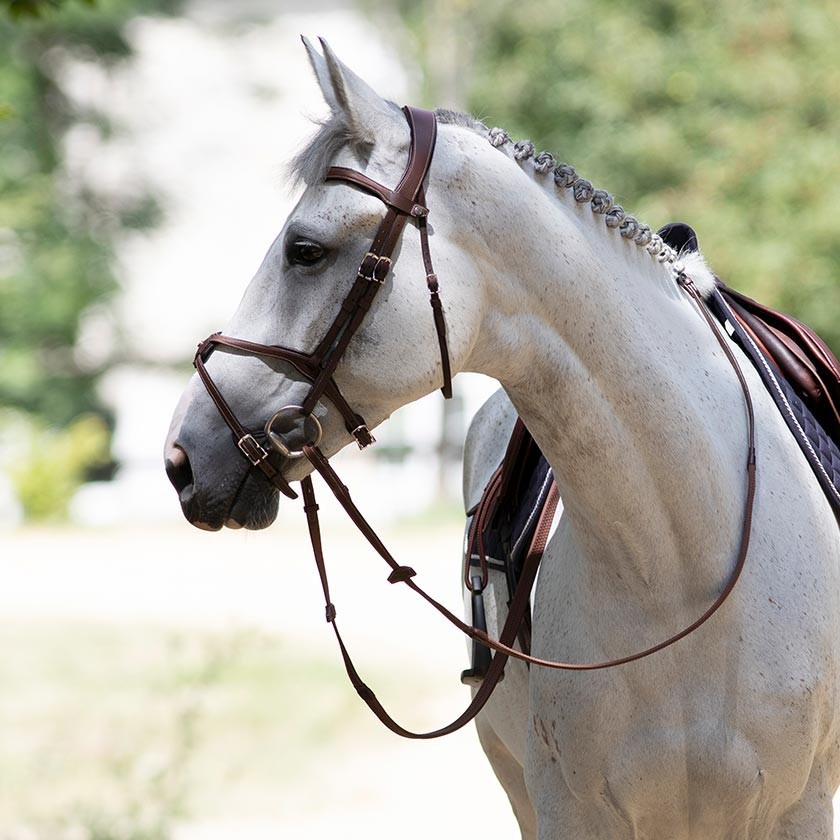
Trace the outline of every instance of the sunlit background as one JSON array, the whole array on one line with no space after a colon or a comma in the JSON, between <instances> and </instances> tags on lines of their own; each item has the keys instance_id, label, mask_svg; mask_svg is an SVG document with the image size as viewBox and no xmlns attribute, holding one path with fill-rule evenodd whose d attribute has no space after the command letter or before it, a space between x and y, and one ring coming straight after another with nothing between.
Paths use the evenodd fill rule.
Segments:
<instances>
[{"instance_id":1,"label":"sunlit background","mask_svg":"<svg viewBox=\"0 0 840 840\"><path fill-rule=\"evenodd\" d=\"M344 0L140 0L1 0L0 22L0 840L202 840L215 838L517 836L514 820L470 729L435 743L404 742L383 731L347 684L327 626L299 506L284 501L277 523L267 532L206 534L188 527L163 472L162 443L197 341L225 323L296 198L284 179L284 166L325 110L298 36L321 36L378 91L395 101L467 110L567 160L654 228L678 218L694 225L711 266L734 286L803 318L840 349L840 7L828 0L790 2L651 0L619 5L606 0ZM460 455L467 422L496 384L480 377L458 377L456 399L445 405L437 394L397 413L381 431L371 453L344 452L337 460L361 507L432 590L453 606L459 604ZM466 660L464 642L383 580L382 569L335 509L326 504L326 542L346 634L377 692L411 726L431 728L454 717L469 700L457 677Z\"/></svg>"}]
</instances>

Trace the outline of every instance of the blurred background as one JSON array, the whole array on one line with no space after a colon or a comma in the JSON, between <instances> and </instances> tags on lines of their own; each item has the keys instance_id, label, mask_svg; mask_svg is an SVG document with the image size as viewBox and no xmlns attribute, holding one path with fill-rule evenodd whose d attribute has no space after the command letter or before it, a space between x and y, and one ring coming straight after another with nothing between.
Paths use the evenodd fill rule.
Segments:
<instances>
[{"instance_id":1,"label":"blurred background","mask_svg":"<svg viewBox=\"0 0 840 840\"><path fill-rule=\"evenodd\" d=\"M465 109L566 161L654 228L675 219L693 224L710 265L733 286L807 321L840 352L840 7L832 0L643 0L623 5L604 0L273 0L0 0L0 840L190 840L229 837L417 837L478 832L487 839L517 837L514 820L470 730L434 744L402 742L382 730L346 683L322 609L301 511L287 502L269 532L206 534L188 527L163 473L161 446L197 341L225 323L295 200L282 169L325 110L298 36L321 36L382 94L398 102ZM459 602L460 458L466 423L496 384L480 377L459 377L451 404L434 395L394 415L370 453L341 453L339 469L396 552L451 606ZM426 612L388 589L376 561L326 500L326 551L336 558L336 598L347 635L378 694L412 726L431 727L455 716L469 697L457 679L466 659L464 644ZM382 487L388 487L388 509L374 504Z\"/></svg>"}]
</instances>

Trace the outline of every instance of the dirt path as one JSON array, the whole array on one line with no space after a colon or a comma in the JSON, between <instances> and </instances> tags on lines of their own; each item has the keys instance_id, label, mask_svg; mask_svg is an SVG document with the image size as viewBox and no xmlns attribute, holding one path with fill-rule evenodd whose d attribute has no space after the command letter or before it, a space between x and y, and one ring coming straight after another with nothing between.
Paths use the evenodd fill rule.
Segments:
<instances>
[{"instance_id":1,"label":"dirt path","mask_svg":"<svg viewBox=\"0 0 840 840\"><path fill-rule=\"evenodd\" d=\"M323 619L322 597L302 527L278 525L270 532L205 534L183 527L129 530L27 530L0 537L0 613L5 621L90 621L116 626L157 626L187 631L232 631L256 629L317 658L338 662L332 635ZM389 734L366 713L353 718L353 732L320 736L313 745L313 766L278 783L270 771L254 770L251 789L231 784L230 803L214 801L206 819L195 818L181 827L175 840L261 840L271 838L398 838L409 840L479 834L485 840L507 840L519 836L507 802L484 759L472 728L436 743L405 742ZM408 725L431 726L455 716L468 698L457 678L466 658L464 643L423 607L385 582L384 568L352 532L331 525L326 547L333 569L334 596L345 633L361 667L399 682L401 673L424 682L419 694L391 698ZM461 528L455 522L422 529L388 529L383 535L401 559L417 569L423 584L453 607L459 606L458 555ZM359 701L339 677L329 688L352 704ZM286 726L295 727L295 710L290 709ZM472 817L476 802L480 803L481 819ZM840 837L840 820L835 821L835 836Z\"/></svg>"}]
</instances>

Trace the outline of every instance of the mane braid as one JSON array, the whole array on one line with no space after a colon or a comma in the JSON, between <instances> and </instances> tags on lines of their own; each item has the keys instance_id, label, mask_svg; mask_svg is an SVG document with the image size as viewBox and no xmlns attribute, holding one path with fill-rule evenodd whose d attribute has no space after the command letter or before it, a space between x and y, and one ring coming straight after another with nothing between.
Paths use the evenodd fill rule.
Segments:
<instances>
[{"instance_id":1,"label":"mane braid","mask_svg":"<svg viewBox=\"0 0 840 840\"><path fill-rule=\"evenodd\" d=\"M546 151L537 153L533 143L527 139L513 143L512 156L520 166L532 165L538 175L546 176L551 172L556 187L561 190L570 190L577 204L586 204L593 213L602 217L608 230L617 230L621 236L644 250L661 264L666 265L676 274L689 273L702 295L708 295L714 287L716 279L699 252L678 253L663 241L661 237L622 208L607 191L595 188L591 182L580 177L571 165L557 162L552 154ZM293 183L313 184L322 181L331 162L344 146L361 143L364 139L355 136L342 115L334 113L327 119L317 123L318 128L308 144L292 161L286 173ZM508 133L500 128L489 128L481 121L467 114L449 109L437 109L435 112L439 123L467 128L488 140L493 147L500 149L513 142ZM390 102L390 106L398 111L398 106Z\"/></svg>"},{"instance_id":2,"label":"mane braid","mask_svg":"<svg viewBox=\"0 0 840 840\"><path fill-rule=\"evenodd\" d=\"M668 264L677 272L685 270L683 264L679 262L679 254L649 227L630 215L614 200L613 196L604 190L595 188L591 182L579 176L573 167L565 163L556 164L553 155L546 151L535 154L534 145L527 139L513 144L513 157L521 166L529 160L538 174L545 175L552 170L556 188L571 190L575 201L580 204L587 204L593 213L603 218L607 228L618 231L621 236L640 247L662 264ZM502 148L512 142L508 133L499 127L487 130L487 138L493 147Z\"/></svg>"}]
</instances>

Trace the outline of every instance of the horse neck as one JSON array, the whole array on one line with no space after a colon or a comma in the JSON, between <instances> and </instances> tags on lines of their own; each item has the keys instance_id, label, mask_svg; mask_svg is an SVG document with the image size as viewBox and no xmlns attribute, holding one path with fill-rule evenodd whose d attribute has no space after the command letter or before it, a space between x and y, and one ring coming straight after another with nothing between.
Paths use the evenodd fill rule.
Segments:
<instances>
[{"instance_id":1,"label":"horse neck","mask_svg":"<svg viewBox=\"0 0 840 840\"><path fill-rule=\"evenodd\" d=\"M599 561L602 584L640 585L645 592L673 593L673 586L694 586L705 593L735 555L744 491L745 426L737 382L708 327L674 281L672 271L604 225L602 219L540 182L546 178L527 173L500 155L495 178L476 179L479 207L507 201L492 218L482 217L475 242L486 283L485 316L469 367L499 379L553 468L582 560Z\"/></svg>"}]
</instances>

